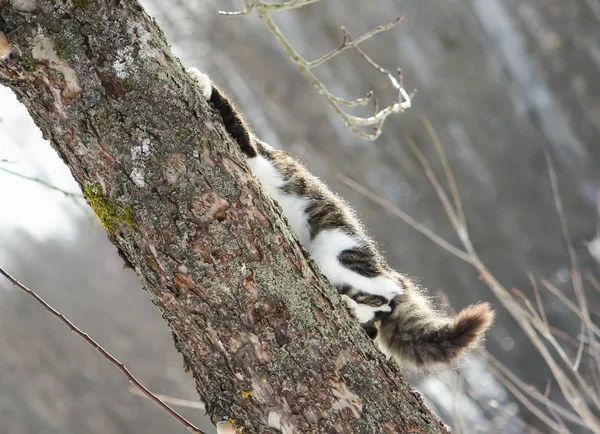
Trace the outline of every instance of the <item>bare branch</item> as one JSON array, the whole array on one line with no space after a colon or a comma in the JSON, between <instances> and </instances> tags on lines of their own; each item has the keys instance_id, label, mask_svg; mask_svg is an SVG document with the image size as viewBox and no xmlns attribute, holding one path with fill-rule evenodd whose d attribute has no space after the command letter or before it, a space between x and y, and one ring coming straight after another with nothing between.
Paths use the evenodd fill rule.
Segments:
<instances>
[{"instance_id":1,"label":"bare branch","mask_svg":"<svg viewBox=\"0 0 600 434\"><path fill-rule=\"evenodd\" d=\"M536 280L531 272L529 272L528 277L531 283L534 290L536 301L541 318L544 324L549 327L549 323L546 315L540 295L538 286Z\"/></svg>"},{"instance_id":2,"label":"bare branch","mask_svg":"<svg viewBox=\"0 0 600 434\"><path fill-rule=\"evenodd\" d=\"M457 185L452 171L449 164L446 154L443 150L443 146L439 137L429 118L425 116L421 118L421 119L427 130L429 136L434 146L442 164L444 172L449 184L454 203L459 219L461 222L465 231L467 231L467 225L462 203Z\"/></svg>"},{"instance_id":3,"label":"bare branch","mask_svg":"<svg viewBox=\"0 0 600 434\"><path fill-rule=\"evenodd\" d=\"M465 226L463 226L440 183L427 160L414 143L409 140L409 144L417 156L424 170L436 192L440 201L444 207L447 215L463 245L472 258L472 263L478 271L483 279L493 292L516 320L545 360L552 372L565 398L571 403L582 419L590 426L600 428L600 422L587 404L587 399L578 392L582 389L596 407L600 408L597 395L586 383L578 372L574 370L569 371L577 380L579 388L575 386L566 372L560 366L550 352L548 347L540 338L538 332L551 343L552 347L558 352L564 364L568 362L568 358L553 336L536 317L532 317L515 302L506 289L490 272L477 255ZM442 147L436 150L442 154L441 158L446 158ZM447 172L446 173L448 184L452 183ZM591 326L591 321L585 324Z\"/></svg>"},{"instance_id":4,"label":"bare branch","mask_svg":"<svg viewBox=\"0 0 600 434\"><path fill-rule=\"evenodd\" d=\"M177 406L188 408L192 408L201 410L205 410L205 404L199 401L193 401L185 399L177 398L166 395L158 394L153 394L158 398L165 403ZM132 394L148 399L148 396L135 387L129 387L128 391L129 390Z\"/></svg>"},{"instance_id":5,"label":"bare branch","mask_svg":"<svg viewBox=\"0 0 600 434\"><path fill-rule=\"evenodd\" d=\"M587 332L592 345L595 345L595 337L590 328L591 322L586 295L583 289L582 279L577 256L570 234L567 221L558 187L558 182L554 166L549 154L545 149L544 153L550 179L557 212L560 222L562 232L566 243L571 264L573 288L582 314L581 319L581 327L582 333ZM573 368L575 371L578 367L581 359L583 348L580 347Z\"/></svg>"},{"instance_id":6,"label":"bare branch","mask_svg":"<svg viewBox=\"0 0 600 434\"><path fill-rule=\"evenodd\" d=\"M542 285L563 302L565 305L567 307L580 318L583 318L583 314L581 310L561 291L545 279L541 280ZM600 328L593 324L590 324L590 329L600 338Z\"/></svg>"},{"instance_id":7,"label":"bare branch","mask_svg":"<svg viewBox=\"0 0 600 434\"><path fill-rule=\"evenodd\" d=\"M79 193L70 192L57 187L50 183L40 178L30 176L22 174L18 172L0 166L0 171L4 172L11 175L30 181L37 183L52 190L57 191L63 194L67 197L78 199L84 199L83 195ZM0 161L1 162L5 161Z\"/></svg>"},{"instance_id":8,"label":"bare branch","mask_svg":"<svg viewBox=\"0 0 600 434\"><path fill-rule=\"evenodd\" d=\"M569 421L580 426L586 427L584 421L566 408L554 402L549 399L547 393L542 394L534 387L525 383L520 379L498 360L485 350L482 350L481 352L488 364L495 372L496 375L501 381L516 398L523 403L527 400L529 404L525 404L527 408L531 410L530 405L534 405L524 396L527 395L556 412ZM568 430L560 429L544 415L539 418L548 425L559 432L569 432ZM511 387L506 383L510 383ZM515 393L518 389L519 393ZM539 417L541 415L535 414Z\"/></svg>"},{"instance_id":9,"label":"bare branch","mask_svg":"<svg viewBox=\"0 0 600 434\"><path fill-rule=\"evenodd\" d=\"M562 330L558 328L553 326L549 326L549 330L551 331L553 335L557 336L576 348L579 346L581 341L588 342L587 336L578 335L577 338L573 337L569 334ZM585 348L583 352L589 355L593 355L589 348Z\"/></svg>"},{"instance_id":10,"label":"bare branch","mask_svg":"<svg viewBox=\"0 0 600 434\"><path fill-rule=\"evenodd\" d=\"M586 279L599 293L600 291L600 283L594 276L589 273L587 273L586 275Z\"/></svg>"},{"instance_id":11,"label":"bare branch","mask_svg":"<svg viewBox=\"0 0 600 434\"><path fill-rule=\"evenodd\" d=\"M344 26L341 27L344 37L342 45L338 48L333 50L319 58L308 63L308 68L315 68L323 64L334 57L350 48L355 48L361 52L363 51L358 48L358 45L377 34L383 32L390 30L394 27L404 18L401 15L388 24L379 26L353 40Z\"/></svg>"},{"instance_id":12,"label":"bare branch","mask_svg":"<svg viewBox=\"0 0 600 434\"><path fill-rule=\"evenodd\" d=\"M290 0L283 3L269 4L263 4L266 10L277 12L297 8L299 8L322 1L320 0Z\"/></svg>"},{"instance_id":13,"label":"bare branch","mask_svg":"<svg viewBox=\"0 0 600 434\"><path fill-rule=\"evenodd\" d=\"M361 106L363 106L367 104L373 97L374 93L370 90L365 97L354 99L356 100L346 100L346 99L334 96L333 97L336 101L348 107Z\"/></svg>"},{"instance_id":14,"label":"bare branch","mask_svg":"<svg viewBox=\"0 0 600 434\"><path fill-rule=\"evenodd\" d=\"M455 230L464 244L468 239L466 227L461 223L456 211L443 188L439 180L435 174L429 162L410 135L405 134L405 139L409 145L413 153L417 158L422 166L425 173L436 192L441 203Z\"/></svg>"},{"instance_id":15,"label":"bare branch","mask_svg":"<svg viewBox=\"0 0 600 434\"><path fill-rule=\"evenodd\" d=\"M575 367L577 363L572 361L567 355L562 346L558 343L547 325L542 322L540 317L535 311L531 303L524 294L514 288L513 290L525 303L531 313L530 321L536 329L551 345L556 351L565 365L571 368L569 372L574 376L579 384L580 390L583 390L587 395L595 404L600 409L600 402L597 395L577 370ZM580 358L583 351L584 340L581 340L576 360Z\"/></svg>"},{"instance_id":16,"label":"bare branch","mask_svg":"<svg viewBox=\"0 0 600 434\"><path fill-rule=\"evenodd\" d=\"M471 263L472 259L467 253L454 246L414 219L387 200L353 180L340 173L337 173L337 178L355 191L364 196L377 203L428 238L439 246L466 262Z\"/></svg>"},{"instance_id":17,"label":"bare branch","mask_svg":"<svg viewBox=\"0 0 600 434\"><path fill-rule=\"evenodd\" d=\"M439 237L435 234L426 232L407 215L393 205L364 188L352 188L391 211L400 218L456 256L474 266L480 277L516 321L545 361L558 385L561 392L583 425L593 431L600 431L600 422L596 415L596 410L600 409L598 395L578 371L572 369L574 364L567 356L556 340L543 314L538 314L531 303L522 293L514 292L525 301L529 310L523 308L510 293L491 273L479 258L470 239L466 226L457 210L459 201L457 194L458 190L453 191L454 205L444 190L425 155L420 151L412 138L407 135L406 140L416 156L435 191L448 217L464 247L465 251L439 243ZM510 386L513 394L539 418L559 432L565 432L559 418L570 418L560 413L556 408L548 409L549 416L532 404L515 386ZM572 302L558 290L542 279L542 284L554 293L575 313L584 321L588 331L598 335L598 327L589 320L589 315L584 312L585 307ZM454 179L446 157L441 143L436 149L443 163L447 181L453 190ZM552 349L559 353L559 361L554 357ZM560 362L564 363L570 368L565 371ZM577 281L577 274L574 270L573 281ZM576 383L573 382L572 377L576 378ZM545 343L542 337L551 344Z\"/></svg>"},{"instance_id":18,"label":"bare branch","mask_svg":"<svg viewBox=\"0 0 600 434\"><path fill-rule=\"evenodd\" d=\"M196 427L149 390L133 376L126 366L115 358L106 350L86 333L81 330L62 314L55 309L34 291L19 282L0 266L0 274L9 280L12 284L25 292L34 299L49 312L65 324L70 330L99 352L102 356L123 373L139 392L152 401L189 431L195 434L206 434Z\"/></svg>"},{"instance_id":19,"label":"bare branch","mask_svg":"<svg viewBox=\"0 0 600 434\"><path fill-rule=\"evenodd\" d=\"M228 16L239 16L248 14L251 12L251 8L246 7L245 9L237 11L226 11L220 10L217 12L221 15Z\"/></svg>"},{"instance_id":20,"label":"bare branch","mask_svg":"<svg viewBox=\"0 0 600 434\"><path fill-rule=\"evenodd\" d=\"M459 370L453 377L452 398L452 416L454 424L453 428L453 432L457 434L464 434L468 433L466 427L460 400L461 396L464 396L464 379L462 374Z\"/></svg>"},{"instance_id":21,"label":"bare branch","mask_svg":"<svg viewBox=\"0 0 600 434\"><path fill-rule=\"evenodd\" d=\"M407 93L402 86L401 73L398 79L388 71L382 68L373 61L358 47L359 44L379 33L390 30L401 21L402 15L386 25L379 26L361 36L355 40L351 39L346 29L342 27L344 38L342 45L319 58L313 61L306 60L294 49L271 17L269 13L290 9L298 8L315 3L320 0L291 0L283 3L273 4L268 4L258 0L244 0L245 9L239 11L227 12L219 10L220 15L233 16L244 15L250 13L252 9L256 10L260 18L280 45L296 65L302 74L306 76L313 85L318 93L325 98L330 107L334 110L352 132L365 140L373 141L381 135L383 124L390 115L400 113L411 107L412 94ZM367 97L354 100L347 100L334 95L330 92L324 83L317 78L311 70L321 65L349 48L354 48L374 68L387 76L391 84L398 92L398 98L396 102L380 110L378 108L378 103L375 103L375 111L373 115L365 117L351 115L341 108L340 104L349 107L364 105L372 98L371 92ZM361 129L367 127L372 127L372 133L367 133Z\"/></svg>"}]
</instances>

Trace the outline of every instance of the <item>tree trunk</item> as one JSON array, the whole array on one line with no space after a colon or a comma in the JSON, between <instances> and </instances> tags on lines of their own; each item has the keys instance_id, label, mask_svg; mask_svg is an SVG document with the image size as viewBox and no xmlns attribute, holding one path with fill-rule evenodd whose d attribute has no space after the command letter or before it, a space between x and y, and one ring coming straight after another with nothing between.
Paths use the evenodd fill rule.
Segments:
<instances>
[{"instance_id":1,"label":"tree trunk","mask_svg":"<svg viewBox=\"0 0 600 434\"><path fill-rule=\"evenodd\" d=\"M172 329L175 344L194 377L200 395L213 422L228 418L243 432L299 432L432 433L447 432L442 424L429 412L418 395L405 385L397 368L383 358L345 310L331 285L325 281L294 237L277 207L264 195L217 116L212 113L178 59L173 56L162 33L135 0L12 1L0 0L0 31L9 38L14 56L0 65L0 82L13 90L69 168L107 232L109 237L134 267L146 290Z\"/></svg>"}]
</instances>

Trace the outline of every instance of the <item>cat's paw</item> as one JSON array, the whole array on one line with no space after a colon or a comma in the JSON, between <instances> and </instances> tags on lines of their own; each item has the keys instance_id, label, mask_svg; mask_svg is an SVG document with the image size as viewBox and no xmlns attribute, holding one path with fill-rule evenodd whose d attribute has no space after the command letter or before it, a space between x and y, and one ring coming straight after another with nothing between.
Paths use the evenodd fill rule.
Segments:
<instances>
[{"instance_id":1,"label":"cat's paw","mask_svg":"<svg viewBox=\"0 0 600 434\"><path fill-rule=\"evenodd\" d=\"M203 73L196 68L192 67L187 69L187 72L197 83L199 85L203 95L206 100L210 100L212 92L212 85L210 79L207 74Z\"/></svg>"}]
</instances>

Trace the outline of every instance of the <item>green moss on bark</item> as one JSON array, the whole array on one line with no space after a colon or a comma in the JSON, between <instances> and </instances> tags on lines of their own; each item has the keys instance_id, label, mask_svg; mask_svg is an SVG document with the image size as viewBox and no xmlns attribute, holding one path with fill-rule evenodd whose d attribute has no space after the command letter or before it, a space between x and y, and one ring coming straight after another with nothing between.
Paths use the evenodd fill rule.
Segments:
<instances>
[{"instance_id":1,"label":"green moss on bark","mask_svg":"<svg viewBox=\"0 0 600 434\"><path fill-rule=\"evenodd\" d=\"M128 205L121 207L105 198L101 187L99 183L92 185L87 185L84 190L84 195L97 216L102 226L109 234L113 234L120 224L124 224L133 229L136 229L136 223L132 213L131 207Z\"/></svg>"}]
</instances>

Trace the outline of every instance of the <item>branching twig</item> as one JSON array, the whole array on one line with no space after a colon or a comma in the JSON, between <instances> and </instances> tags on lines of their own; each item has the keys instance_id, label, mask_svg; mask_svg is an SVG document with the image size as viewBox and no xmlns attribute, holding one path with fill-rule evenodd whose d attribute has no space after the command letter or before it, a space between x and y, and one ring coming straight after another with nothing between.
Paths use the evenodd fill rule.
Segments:
<instances>
[{"instance_id":1,"label":"branching twig","mask_svg":"<svg viewBox=\"0 0 600 434\"><path fill-rule=\"evenodd\" d=\"M529 319L531 323L541 336L545 338L559 355L564 364L570 368L569 373L573 375L579 384L579 390L584 391L587 396L593 401L596 407L600 408L600 401L596 393L585 380L579 372L574 368L575 364L567 355L563 348L556 340L548 326L542 322L540 316L534 311L531 303L524 294L516 290L513 290L525 303L532 313ZM581 357L580 350L583 355L583 345L584 341L582 340L580 344L577 357ZM567 373L564 373L566 378Z\"/></svg>"},{"instance_id":2,"label":"branching twig","mask_svg":"<svg viewBox=\"0 0 600 434\"><path fill-rule=\"evenodd\" d=\"M156 395L151 392L130 373L126 366L115 358L106 350L86 333L81 330L62 314L55 309L34 291L19 282L0 266L0 274L9 280L12 284L25 292L33 298L49 312L63 322L73 332L98 351L102 356L123 373L139 392L152 401L189 431L195 434L206 434L196 427L190 422L164 402Z\"/></svg>"},{"instance_id":3,"label":"branching twig","mask_svg":"<svg viewBox=\"0 0 600 434\"><path fill-rule=\"evenodd\" d=\"M552 408L554 412L559 413L567 420L580 426L586 426L582 420L577 415L560 405L555 403L548 398L547 394L542 394L535 388L526 384L511 372L508 368L486 351L482 349L482 354L491 368L504 386L511 391L511 393L541 420L549 426L559 432L569 432L558 426L531 402L524 396L528 395L548 408Z\"/></svg>"},{"instance_id":4,"label":"branching twig","mask_svg":"<svg viewBox=\"0 0 600 434\"><path fill-rule=\"evenodd\" d=\"M348 107L363 106L367 104L373 97L374 95L373 91L369 91L365 97L354 99L356 100L347 100L343 98L335 96L332 96L334 100Z\"/></svg>"},{"instance_id":5,"label":"branching twig","mask_svg":"<svg viewBox=\"0 0 600 434\"><path fill-rule=\"evenodd\" d=\"M583 314L581 310L561 291L545 279L541 280L542 285L558 298L560 299L563 304L567 307L580 318L583 318ZM594 332L600 338L600 328L591 322L590 326L590 330Z\"/></svg>"},{"instance_id":6,"label":"branching twig","mask_svg":"<svg viewBox=\"0 0 600 434\"><path fill-rule=\"evenodd\" d=\"M310 80L317 92L325 98L331 108L340 116L344 123L353 133L366 140L375 140L381 135L383 125L388 116L402 112L411 107L412 94L408 94L402 85L402 76L400 72L398 79L388 71L381 67L363 52L358 46L362 42L381 32L389 30L396 26L401 20L402 16L387 24L375 28L354 40L351 39L346 29L342 27L344 38L342 45L319 58L313 61L306 60L294 49L271 17L270 13L289 9L298 8L315 3L320 0L290 0L284 3L272 4L264 3L260 0L244 0L244 10L230 12L220 11L220 15L235 16L251 13L252 8L256 10L260 18L280 45L303 74ZM396 102L382 109L378 109L378 102L374 103L375 109L373 115L366 117L354 116L344 111L340 105L350 107L364 105L373 97L372 91L365 97L350 101L333 95L328 89L315 75L312 70L341 53L350 48L354 48L369 64L388 78L391 84L398 92L398 98ZM369 133L361 130L365 127L372 127L373 131Z\"/></svg>"},{"instance_id":7,"label":"branching twig","mask_svg":"<svg viewBox=\"0 0 600 434\"><path fill-rule=\"evenodd\" d=\"M443 148L432 138L443 166L447 181L452 192L452 200L445 192L440 181L425 156L416 145L413 139L407 136L407 142L421 164L464 248L464 251L451 245L436 234L424 227L394 205L362 186L344 177L340 178L347 184L370 199L380 204L449 252L474 266L480 277L516 321L545 361L566 401L574 411L567 412L546 401L542 401L550 415L544 413L527 399L521 390L513 385L506 385L512 393L534 414L558 432L566 432L561 418L580 424L594 432L600 432L600 422L597 417L597 412L600 408L598 394L573 366L578 364L570 361L565 352L557 342L549 325L544 311L537 312L530 301L521 292L514 292L523 299L528 309L523 308L514 297L491 273L480 259L470 239L457 188ZM580 277L575 256L570 256L574 265L572 278L576 287L578 306L542 278L542 284L549 289L563 301L565 305L581 318L589 334L588 341L594 345L599 327L592 323L580 283ZM553 178L553 192L556 200L558 192ZM580 350L576 359L577 363L584 351ZM560 357L556 359L552 350L556 351ZM570 369L564 369L561 362L565 363ZM563 211L560 205L557 209L560 215ZM561 218L561 223L565 225L564 214ZM536 300L540 303L539 295L536 291ZM570 241L566 232L566 238Z\"/></svg>"},{"instance_id":8,"label":"branching twig","mask_svg":"<svg viewBox=\"0 0 600 434\"><path fill-rule=\"evenodd\" d=\"M350 36L345 27L343 25L341 28L344 37L342 45L338 48L333 50L317 59L308 63L308 68L315 68L321 65L350 48L354 48L361 53L362 51L358 46L358 45L379 33L387 31L394 27L402 20L403 16L401 15L391 22L385 25L381 25L362 35L358 38L353 40ZM375 69L379 69L378 65Z\"/></svg>"}]
</instances>

